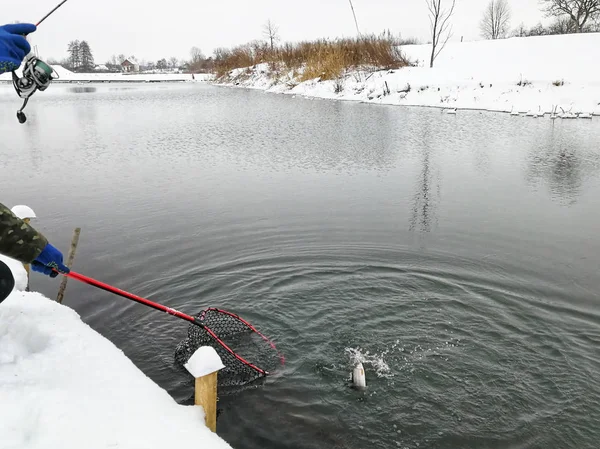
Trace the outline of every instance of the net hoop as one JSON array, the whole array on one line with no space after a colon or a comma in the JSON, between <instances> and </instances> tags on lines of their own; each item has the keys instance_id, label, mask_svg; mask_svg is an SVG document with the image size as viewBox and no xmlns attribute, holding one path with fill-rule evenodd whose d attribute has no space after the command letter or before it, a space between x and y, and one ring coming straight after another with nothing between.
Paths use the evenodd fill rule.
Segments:
<instances>
[{"instance_id":1,"label":"net hoop","mask_svg":"<svg viewBox=\"0 0 600 449\"><path fill-rule=\"evenodd\" d=\"M273 342L247 321L236 314L217 308L208 308L203 310L198 318L201 323L205 320L207 313L212 312L227 315L237 320L246 326L250 330L260 336L277 354L282 366L285 362L285 358L278 350ZM241 363L257 372L262 376L269 376L271 373L258 367L254 364L248 361L239 355L228 346L210 327L205 324L202 324L204 330L221 346Z\"/></svg>"}]
</instances>

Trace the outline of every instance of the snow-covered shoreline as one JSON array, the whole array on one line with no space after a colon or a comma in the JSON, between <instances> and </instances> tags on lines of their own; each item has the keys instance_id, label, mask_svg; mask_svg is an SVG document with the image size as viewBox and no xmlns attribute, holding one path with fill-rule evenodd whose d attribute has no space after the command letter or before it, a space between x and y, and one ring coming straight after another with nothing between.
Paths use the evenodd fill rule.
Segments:
<instances>
[{"instance_id":1,"label":"snow-covered shoreline","mask_svg":"<svg viewBox=\"0 0 600 449\"><path fill-rule=\"evenodd\" d=\"M58 448L65 449L134 448L201 447L209 449L223 449L232 447L205 426L201 407L179 405L162 389L137 368L114 344L83 323L76 312L37 293L19 291L26 286L26 271L16 262L8 259L8 264L16 278L16 289L0 306L0 449L35 449Z\"/></svg>"},{"instance_id":2,"label":"snow-covered shoreline","mask_svg":"<svg viewBox=\"0 0 600 449\"><path fill-rule=\"evenodd\" d=\"M600 60L594 56L600 46L600 33L517 38L492 41L449 43L437 59L433 69L428 68L430 45L412 45L401 48L406 56L417 65L397 70L347 73L341 80L331 81L312 80L300 82L289 73L282 74L277 78L271 75L267 65L261 64L251 68L236 69L225 79L216 80L217 85L258 89L270 92L328 99L356 101L378 104L483 110L536 115L540 113L550 114L555 109L558 115L573 117L580 113L584 116L600 115Z\"/></svg>"},{"instance_id":3,"label":"snow-covered shoreline","mask_svg":"<svg viewBox=\"0 0 600 449\"><path fill-rule=\"evenodd\" d=\"M209 81L214 77L210 74L199 74L169 73L80 73L72 72L59 65L53 67L59 77L54 82L59 83L63 82L70 83L130 82L178 82ZM13 79L11 73L0 74L0 81L9 82Z\"/></svg>"}]
</instances>

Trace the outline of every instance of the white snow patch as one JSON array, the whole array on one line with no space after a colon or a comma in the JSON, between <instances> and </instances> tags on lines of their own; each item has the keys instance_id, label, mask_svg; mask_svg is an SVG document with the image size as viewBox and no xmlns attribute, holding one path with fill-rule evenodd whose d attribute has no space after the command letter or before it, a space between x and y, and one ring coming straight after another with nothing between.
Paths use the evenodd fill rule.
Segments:
<instances>
[{"instance_id":1,"label":"white snow patch","mask_svg":"<svg viewBox=\"0 0 600 449\"><path fill-rule=\"evenodd\" d=\"M0 449L38 449L57 448L66 449L127 448L162 449L170 447L200 447L210 449L232 448L204 425L204 412L199 406L180 406L168 394L145 375L116 347L108 340L83 323L75 311L48 299L40 294L15 291L0 306ZM26 282L25 271L20 264L9 261L19 285Z\"/></svg>"},{"instance_id":2,"label":"white snow patch","mask_svg":"<svg viewBox=\"0 0 600 449\"><path fill-rule=\"evenodd\" d=\"M205 347L200 347L190 358L184 366L193 377L199 378L225 368L221 359L214 348L207 346Z\"/></svg>"},{"instance_id":3,"label":"white snow patch","mask_svg":"<svg viewBox=\"0 0 600 449\"><path fill-rule=\"evenodd\" d=\"M381 104L501 111L533 116L539 113L549 113L554 110L600 115L600 80L597 75L600 65L600 59L592 57L600 46L600 33L514 38L501 40L449 43L437 59L433 69L429 68L428 60L432 48L428 45L410 45L402 48L406 55L416 66L391 71L365 72L352 72L335 81L311 80L299 83L298 76L288 73L272 76L264 64L251 68L237 69L232 72L225 85L262 89L271 92L322 98L358 101ZM343 87L341 93L334 92L338 82Z\"/></svg>"}]
</instances>

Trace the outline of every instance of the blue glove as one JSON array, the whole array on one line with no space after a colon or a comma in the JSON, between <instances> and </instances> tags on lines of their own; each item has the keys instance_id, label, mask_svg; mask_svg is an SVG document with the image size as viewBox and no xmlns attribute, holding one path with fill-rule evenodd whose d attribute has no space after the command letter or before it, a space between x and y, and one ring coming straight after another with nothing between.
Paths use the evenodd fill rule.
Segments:
<instances>
[{"instance_id":1,"label":"blue glove","mask_svg":"<svg viewBox=\"0 0 600 449\"><path fill-rule=\"evenodd\" d=\"M34 24L20 23L0 26L0 73L17 70L25 57L32 49L24 36L35 31L36 27Z\"/></svg>"},{"instance_id":2,"label":"blue glove","mask_svg":"<svg viewBox=\"0 0 600 449\"><path fill-rule=\"evenodd\" d=\"M53 278L57 276L59 272L68 274L70 271L68 267L63 264L63 256L60 251L48 243L38 257L30 264L33 271L40 272Z\"/></svg>"}]
</instances>

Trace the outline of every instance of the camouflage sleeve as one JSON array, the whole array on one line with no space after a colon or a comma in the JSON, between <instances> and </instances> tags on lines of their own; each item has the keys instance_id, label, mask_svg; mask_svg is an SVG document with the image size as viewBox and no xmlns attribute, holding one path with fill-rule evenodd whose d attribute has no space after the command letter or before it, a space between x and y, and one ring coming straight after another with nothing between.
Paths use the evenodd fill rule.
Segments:
<instances>
[{"instance_id":1,"label":"camouflage sleeve","mask_svg":"<svg viewBox=\"0 0 600 449\"><path fill-rule=\"evenodd\" d=\"M42 251L48 242L45 237L28 224L13 214L12 211L2 204L0 204L0 254L10 257L24 263L31 263Z\"/></svg>"}]
</instances>

